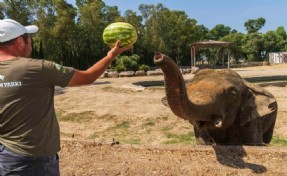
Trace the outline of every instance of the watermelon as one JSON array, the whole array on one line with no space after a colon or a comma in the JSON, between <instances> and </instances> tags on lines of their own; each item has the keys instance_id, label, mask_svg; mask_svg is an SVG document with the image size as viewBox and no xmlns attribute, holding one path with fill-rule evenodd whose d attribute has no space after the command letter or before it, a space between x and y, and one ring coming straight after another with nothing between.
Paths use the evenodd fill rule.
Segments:
<instances>
[{"instance_id":1,"label":"watermelon","mask_svg":"<svg viewBox=\"0 0 287 176\"><path fill-rule=\"evenodd\" d=\"M131 24L124 22L114 22L116 23L112 23L105 28L103 32L103 39L106 45L107 44L111 48L115 46L116 41L120 39L121 43L120 47L125 47L133 45L137 40L137 34L136 30Z\"/></svg>"}]
</instances>

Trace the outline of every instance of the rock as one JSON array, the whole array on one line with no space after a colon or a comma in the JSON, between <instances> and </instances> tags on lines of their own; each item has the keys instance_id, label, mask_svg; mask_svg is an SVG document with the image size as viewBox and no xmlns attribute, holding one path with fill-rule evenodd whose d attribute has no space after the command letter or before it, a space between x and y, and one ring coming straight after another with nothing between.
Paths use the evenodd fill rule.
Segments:
<instances>
[{"instance_id":1,"label":"rock","mask_svg":"<svg viewBox=\"0 0 287 176\"><path fill-rule=\"evenodd\" d=\"M194 74L200 69L198 67L194 67L194 65L191 69L191 73Z\"/></svg>"},{"instance_id":2,"label":"rock","mask_svg":"<svg viewBox=\"0 0 287 176\"><path fill-rule=\"evenodd\" d=\"M135 75L135 72L133 71L122 71L124 72L120 72L119 75L121 77L130 77Z\"/></svg>"},{"instance_id":3,"label":"rock","mask_svg":"<svg viewBox=\"0 0 287 176\"><path fill-rule=\"evenodd\" d=\"M145 71L139 70L141 71L136 71L135 76L146 76L147 75Z\"/></svg>"},{"instance_id":4,"label":"rock","mask_svg":"<svg viewBox=\"0 0 287 176\"><path fill-rule=\"evenodd\" d=\"M108 75L108 77L119 77L119 74L118 73L113 71L114 72L109 72Z\"/></svg>"},{"instance_id":5,"label":"rock","mask_svg":"<svg viewBox=\"0 0 287 176\"><path fill-rule=\"evenodd\" d=\"M191 72L191 69L183 68L180 69L180 70L182 74L187 74Z\"/></svg>"},{"instance_id":6,"label":"rock","mask_svg":"<svg viewBox=\"0 0 287 176\"><path fill-rule=\"evenodd\" d=\"M163 73L161 69L157 69L155 70L147 71L147 75L149 76L158 75L163 75Z\"/></svg>"},{"instance_id":7,"label":"rock","mask_svg":"<svg viewBox=\"0 0 287 176\"><path fill-rule=\"evenodd\" d=\"M105 72L99 77L101 78L105 78L109 77L109 72L105 71L107 72Z\"/></svg>"}]
</instances>

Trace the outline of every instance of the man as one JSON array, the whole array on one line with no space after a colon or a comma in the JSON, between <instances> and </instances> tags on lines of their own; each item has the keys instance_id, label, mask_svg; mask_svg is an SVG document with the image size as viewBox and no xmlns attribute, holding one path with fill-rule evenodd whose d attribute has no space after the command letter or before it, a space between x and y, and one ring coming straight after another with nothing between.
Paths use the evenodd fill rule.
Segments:
<instances>
[{"instance_id":1,"label":"man","mask_svg":"<svg viewBox=\"0 0 287 176\"><path fill-rule=\"evenodd\" d=\"M32 50L30 34L38 32L38 27L33 25L25 27L16 21L10 19L0 20L0 175L33 175L37 176L46 175L50 175L54 176L59 175L59 162L57 153L60 151L60 142L59 125L56 118L53 99L54 95L54 87L59 86L63 87L88 84L92 83L106 70L108 66L117 56L132 47L120 48L120 41L116 43L115 47L110 50L107 55L89 69L82 71L69 67L62 66L50 61L33 59L29 58Z\"/></svg>"}]
</instances>

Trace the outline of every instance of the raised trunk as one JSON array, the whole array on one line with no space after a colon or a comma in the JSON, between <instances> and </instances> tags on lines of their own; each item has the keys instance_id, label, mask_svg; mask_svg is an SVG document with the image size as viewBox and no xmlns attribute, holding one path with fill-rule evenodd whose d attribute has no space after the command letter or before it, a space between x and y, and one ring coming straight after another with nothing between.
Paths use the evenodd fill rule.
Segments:
<instances>
[{"instance_id":1,"label":"raised trunk","mask_svg":"<svg viewBox=\"0 0 287 176\"><path fill-rule=\"evenodd\" d=\"M175 62L171 59L165 55L164 55L160 53L155 53L154 58L154 63L161 68L164 74L165 84L166 94L168 103L173 113L178 116L182 118L190 121L193 122L192 115L193 114L194 114L196 110L195 106L189 99L187 95L186 89L185 82L179 68Z\"/></svg>"}]
</instances>

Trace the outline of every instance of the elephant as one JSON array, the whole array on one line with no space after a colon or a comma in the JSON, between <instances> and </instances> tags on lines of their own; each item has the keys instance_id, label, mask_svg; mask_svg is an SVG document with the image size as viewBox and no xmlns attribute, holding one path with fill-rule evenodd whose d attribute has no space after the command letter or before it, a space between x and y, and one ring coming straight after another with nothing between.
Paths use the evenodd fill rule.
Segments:
<instances>
[{"instance_id":1,"label":"elephant","mask_svg":"<svg viewBox=\"0 0 287 176\"><path fill-rule=\"evenodd\" d=\"M163 71L164 78L166 97L162 98L162 102L170 107L171 111L177 116L190 122L193 126L197 144L208 145L247 145L264 146L271 142L278 109L277 102L273 95L261 86L246 81L236 72L231 69L198 69L192 80L186 82L183 77L177 64L169 57L159 52L156 52L153 59L154 63Z\"/></svg>"}]
</instances>

